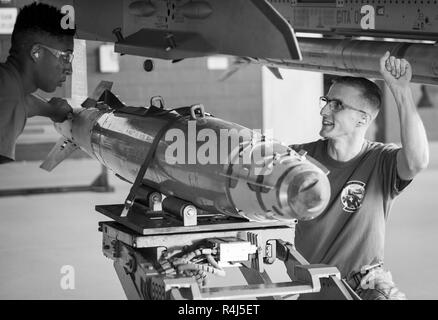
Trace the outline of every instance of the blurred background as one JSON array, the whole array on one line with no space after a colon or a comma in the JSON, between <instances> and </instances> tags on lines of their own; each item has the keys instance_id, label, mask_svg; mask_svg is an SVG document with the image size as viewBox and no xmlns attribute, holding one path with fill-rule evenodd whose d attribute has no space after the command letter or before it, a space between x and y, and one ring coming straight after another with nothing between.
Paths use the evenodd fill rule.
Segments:
<instances>
[{"instance_id":1,"label":"blurred background","mask_svg":"<svg viewBox=\"0 0 438 320\"><path fill-rule=\"evenodd\" d=\"M102 169L96 161L78 151L72 159L65 161L49 174L38 167L59 137L49 120L36 117L28 120L25 130L17 143L16 162L0 166L0 299L126 299L124 293L110 260L103 256L101 246L101 233L97 231L99 221L108 220L94 210L94 205L123 203L131 186ZM150 97L159 95L163 97L167 108L203 103L206 111L218 117L255 129L273 129L275 138L289 144L306 142L317 139L321 121L319 114L318 99L330 85L331 77L319 73L281 69L284 80L277 80L267 69L253 65L245 65L224 81L219 80L234 67L234 58L220 56L198 59L189 59L176 63L154 60L155 68L152 72L143 71L144 58L113 53L113 44L78 40L75 44L74 74L71 80L53 95L66 98L74 105L79 105L84 97L102 80L114 81L113 92L130 106L149 106ZM425 125L430 143L431 163L396 200L387 224L386 247L386 265L399 287L411 299L438 299L438 283L433 272L438 269L438 251L435 246L438 240L438 218L436 214L438 178L438 87L412 84L415 100ZM384 108L368 135L371 140L400 143L397 111L391 93L380 83L384 96ZM63 290L60 284L64 266L73 266L75 273L75 290ZM5 31L0 37L0 62L8 56L10 35ZM20 6L32 1L0 1L0 9L16 4ZM96 180L102 192L94 192L85 190ZM58 192L74 187L84 188L82 192ZM47 191L42 194L28 194L36 188Z\"/></svg>"}]
</instances>

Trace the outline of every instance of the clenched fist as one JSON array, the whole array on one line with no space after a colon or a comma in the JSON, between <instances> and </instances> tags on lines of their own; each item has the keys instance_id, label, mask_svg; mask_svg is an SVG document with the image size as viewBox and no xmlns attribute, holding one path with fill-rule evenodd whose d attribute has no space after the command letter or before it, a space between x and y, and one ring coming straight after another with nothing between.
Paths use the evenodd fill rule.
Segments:
<instances>
[{"instance_id":1,"label":"clenched fist","mask_svg":"<svg viewBox=\"0 0 438 320\"><path fill-rule=\"evenodd\" d=\"M51 99L48 103L50 104L52 108L51 107L50 117L52 121L57 122L63 122L68 119L71 119L73 110L72 108L65 99L57 98L56 97Z\"/></svg>"},{"instance_id":2,"label":"clenched fist","mask_svg":"<svg viewBox=\"0 0 438 320\"><path fill-rule=\"evenodd\" d=\"M384 56L381 57L380 62L380 71L385 81L389 87L404 87L408 86L411 80L412 76L412 71L410 63L405 59L400 59L390 55L390 51L387 51Z\"/></svg>"}]
</instances>

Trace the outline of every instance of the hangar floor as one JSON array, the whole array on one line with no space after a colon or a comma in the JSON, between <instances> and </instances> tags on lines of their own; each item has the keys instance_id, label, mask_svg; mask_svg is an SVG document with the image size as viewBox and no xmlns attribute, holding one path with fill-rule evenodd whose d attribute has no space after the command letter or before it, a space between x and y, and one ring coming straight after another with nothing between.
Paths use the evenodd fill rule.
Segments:
<instances>
[{"instance_id":1,"label":"hangar floor","mask_svg":"<svg viewBox=\"0 0 438 320\"><path fill-rule=\"evenodd\" d=\"M110 184L116 188L114 193L66 193L0 198L0 299L126 299L110 260L104 257L101 250L101 233L97 231L98 221L109 220L94 211L94 205L101 204L121 203L129 192L129 185L110 174ZM410 299L438 299L438 280L435 273L438 268L438 251L435 246L438 241L438 216L435 212L437 203L438 159L438 144L431 146L431 164L428 169L420 174L394 204L387 229L386 256L386 267L391 270L395 281ZM0 166L0 188L13 188L76 185L83 185L91 182L101 169L95 160L67 160L49 174L39 169L37 162L15 163ZM63 290L60 285L63 274L60 269L66 265L74 267L75 277L75 290Z\"/></svg>"}]
</instances>

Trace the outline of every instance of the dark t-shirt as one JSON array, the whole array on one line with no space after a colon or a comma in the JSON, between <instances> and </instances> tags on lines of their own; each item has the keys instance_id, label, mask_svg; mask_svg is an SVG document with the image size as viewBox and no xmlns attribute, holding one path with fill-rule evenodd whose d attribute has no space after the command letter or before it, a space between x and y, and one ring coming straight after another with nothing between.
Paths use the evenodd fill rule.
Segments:
<instances>
[{"instance_id":1,"label":"dark t-shirt","mask_svg":"<svg viewBox=\"0 0 438 320\"><path fill-rule=\"evenodd\" d=\"M320 263L334 265L341 271L341 275L348 278L353 274L360 271L361 267L383 261L384 255L385 223L388 217L393 199L411 182L402 180L397 176L396 155L400 148L393 144L388 144L366 141L360 154L348 162L340 162L333 159L327 154L327 140L320 140L307 144L290 146L297 151L304 149L312 157L319 161L330 171L328 176L331 188L331 198L326 210L319 216L313 220L307 221L301 221L297 224L295 244L298 251L311 263Z\"/></svg>"},{"instance_id":2,"label":"dark t-shirt","mask_svg":"<svg viewBox=\"0 0 438 320\"><path fill-rule=\"evenodd\" d=\"M0 64L0 163L4 163L15 159L15 146L18 136L23 132L27 117L26 98L19 73L13 63L9 62Z\"/></svg>"}]
</instances>

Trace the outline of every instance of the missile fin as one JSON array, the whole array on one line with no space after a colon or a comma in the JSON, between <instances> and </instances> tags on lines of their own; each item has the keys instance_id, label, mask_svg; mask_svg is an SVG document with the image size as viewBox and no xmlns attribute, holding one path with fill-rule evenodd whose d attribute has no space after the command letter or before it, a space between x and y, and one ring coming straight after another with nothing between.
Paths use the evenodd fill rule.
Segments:
<instances>
[{"instance_id":1,"label":"missile fin","mask_svg":"<svg viewBox=\"0 0 438 320\"><path fill-rule=\"evenodd\" d=\"M249 65L251 62L251 60L249 58L245 57L236 57L233 62L232 65L227 71L223 73L219 79L219 81L225 81L242 68Z\"/></svg>"},{"instance_id":2,"label":"missile fin","mask_svg":"<svg viewBox=\"0 0 438 320\"><path fill-rule=\"evenodd\" d=\"M229 78L238 71L240 70L240 67L237 66L233 66L232 68L223 73L219 79L220 82L227 80Z\"/></svg>"},{"instance_id":3,"label":"missile fin","mask_svg":"<svg viewBox=\"0 0 438 320\"><path fill-rule=\"evenodd\" d=\"M103 102L107 105L113 109L118 110L116 109L121 109L126 107L126 105L119 100L117 96L116 96L109 90L105 90L100 97L98 101L102 101Z\"/></svg>"},{"instance_id":4,"label":"missile fin","mask_svg":"<svg viewBox=\"0 0 438 320\"><path fill-rule=\"evenodd\" d=\"M293 60L302 60L302 56L300 48L297 40L295 34L294 30L291 25L282 14L277 11L272 4L267 1L269 0L251 0L252 4L259 9L261 13L265 16L272 25L273 29L278 31L278 33L274 33L271 37L277 36L283 39L283 41L278 41L279 46L283 47L284 45L287 47L282 50L285 50L289 56L286 58L290 58ZM247 55L254 57L260 57L263 55ZM242 19L246 19L243 16Z\"/></svg>"},{"instance_id":5,"label":"missile fin","mask_svg":"<svg viewBox=\"0 0 438 320\"><path fill-rule=\"evenodd\" d=\"M80 105L84 108L89 109L87 108L92 108L96 107L97 103L97 101L93 99L89 98L88 98Z\"/></svg>"},{"instance_id":6,"label":"missile fin","mask_svg":"<svg viewBox=\"0 0 438 320\"><path fill-rule=\"evenodd\" d=\"M93 92L93 94L88 98L98 101L99 99L106 90L107 90L111 91L113 84L113 82L107 81L101 81L98 85Z\"/></svg>"},{"instance_id":7,"label":"missile fin","mask_svg":"<svg viewBox=\"0 0 438 320\"><path fill-rule=\"evenodd\" d=\"M161 21L157 24L151 21L159 21L162 15L169 15L170 11L159 9L151 18L135 19L126 1L123 1L123 29L126 36L119 38L115 45L115 52L125 54L170 60L176 60L220 54L251 57L261 57L275 59L301 60L302 56L293 28L283 15L267 0L212 0L205 3L210 7L211 15L207 11L202 19L198 15L200 11L191 13L192 18L186 18L175 23L165 22L165 29ZM87 22L78 29L88 29L91 34L96 33L96 22ZM194 3L184 4L184 8L195 4ZM184 15L183 9L179 8L178 13ZM197 22L193 21L193 16L197 16Z\"/></svg>"},{"instance_id":8,"label":"missile fin","mask_svg":"<svg viewBox=\"0 0 438 320\"><path fill-rule=\"evenodd\" d=\"M267 67L275 77L279 80L283 80L282 74L281 73L277 67Z\"/></svg>"},{"instance_id":9,"label":"missile fin","mask_svg":"<svg viewBox=\"0 0 438 320\"><path fill-rule=\"evenodd\" d=\"M64 139L66 138L61 138L52 149L47 157L44 161L39 167L49 172L53 170L57 165L70 156L73 152L79 148L79 147L70 141Z\"/></svg>"},{"instance_id":10,"label":"missile fin","mask_svg":"<svg viewBox=\"0 0 438 320\"><path fill-rule=\"evenodd\" d=\"M84 108L92 108L96 107L98 101L99 101L106 91L111 91L113 84L113 82L105 81L101 81L98 85L93 92L93 94L84 101L81 105Z\"/></svg>"}]
</instances>

